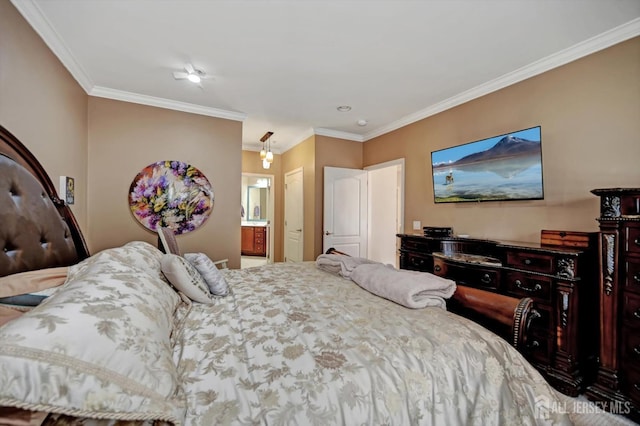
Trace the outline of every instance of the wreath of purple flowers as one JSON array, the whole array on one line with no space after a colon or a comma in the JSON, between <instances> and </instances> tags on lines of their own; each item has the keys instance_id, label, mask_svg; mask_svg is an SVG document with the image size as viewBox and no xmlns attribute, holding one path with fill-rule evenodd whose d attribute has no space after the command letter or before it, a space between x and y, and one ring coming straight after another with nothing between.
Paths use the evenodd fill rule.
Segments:
<instances>
[{"instance_id":1,"label":"wreath of purple flowers","mask_svg":"<svg viewBox=\"0 0 640 426\"><path fill-rule=\"evenodd\" d=\"M193 231L205 222L209 216L213 205L214 197L213 191L209 182L202 172L193 166L179 161L159 161L144 168L134 179L129 190L129 206L135 218L146 228L155 232L158 226L162 226L172 229L175 234L183 234Z\"/></svg>"}]
</instances>

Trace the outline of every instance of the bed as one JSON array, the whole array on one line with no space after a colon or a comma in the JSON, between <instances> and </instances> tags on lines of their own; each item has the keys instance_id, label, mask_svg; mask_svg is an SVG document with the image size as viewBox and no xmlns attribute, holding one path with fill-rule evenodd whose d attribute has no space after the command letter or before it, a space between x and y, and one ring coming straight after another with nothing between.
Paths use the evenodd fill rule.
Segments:
<instances>
[{"instance_id":1,"label":"bed","mask_svg":"<svg viewBox=\"0 0 640 426\"><path fill-rule=\"evenodd\" d=\"M475 322L440 307L409 309L364 290L350 279L318 269L315 262L283 263L242 270L216 270L225 285L225 295L210 295L202 302L174 282L174 275L167 272L167 260L185 263L181 256L166 254L147 242L135 241L90 255L71 211L56 195L55 188L37 160L4 127L0 129L0 246L0 298L5 287L20 295L42 298L9 318L0 327L0 424L132 424L219 425L228 424L318 425L348 424L429 425L456 424L489 425L571 424L569 417L553 407L560 405L555 392L513 346L527 344L521 328L529 301L505 301L507 308L495 304L497 322L508 325L504 339ZM477 314L492 310L479 294L459 289L453 300ZM43 296L24 283L39 283L54 280L50 294Z\"/></svg>"}]
</instances>

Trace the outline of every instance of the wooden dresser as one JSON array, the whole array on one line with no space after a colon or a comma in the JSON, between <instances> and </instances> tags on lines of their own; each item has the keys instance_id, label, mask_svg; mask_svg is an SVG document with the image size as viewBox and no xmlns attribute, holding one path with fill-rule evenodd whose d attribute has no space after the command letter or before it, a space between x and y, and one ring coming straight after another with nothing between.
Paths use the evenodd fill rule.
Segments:
<instances>
[{"instance_id":1,"label":"wooden dresser","mask_svg":"<svg viewBox=\"0 0 640 426\"><path fill-rule=\"evenodd\" d=\"M249 256L266 256L266 226L241 226L241 254Z\"/></svg>"},{"instance_id":2,"label":"wooden dresser","mask_svg":"<svg viewBox=\"0 0 640 426\"><path fill-rule=\"evenodd\" d=\"M595 384L587 389L587 398L604 402L603 406L613 412L627 415L640 423L640 188L614 188L612 189L596 189L591 192L600 197L600 232L599 247L600 257L599 290L600 303L599 318L601 331L600 336L599 365Z\"/></svg>"},{"instance_id":3,"label":"wooden dresser","mask_svg":"<svg viewBox=\"0 0 640 426\"><path fill-rule=\"evenodd\" d=\"M582 392L593 378L595 371L597 342L592 335L597 328L596 310L597 306L596 253L597 233L586 233L551 231L542 231L541 243L537 244L450 237L429 237L400 234L400 268L424 271L452 279L461 284L515 297L531 297L534 301L534 307L541 316L531 324L528 348L521 350L533 365L537 367L552 385L565 394L575 396Z\"/></svg>"}]
</instances>

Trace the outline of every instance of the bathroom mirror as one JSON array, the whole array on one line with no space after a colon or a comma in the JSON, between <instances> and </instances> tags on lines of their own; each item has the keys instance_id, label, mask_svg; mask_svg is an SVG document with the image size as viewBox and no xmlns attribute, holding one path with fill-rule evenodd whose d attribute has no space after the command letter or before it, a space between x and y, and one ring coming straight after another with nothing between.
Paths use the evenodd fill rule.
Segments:
<instances>
[{"instance_id":1,"label":"bathroom mirror","mask_svg":"<svg viewBox=\"0 0 640 426\"><path fill-rule=\"evenodd\" d=\"M252 221L267 221L267 210L268 188L255 186L247 186L247 208L245 220Z\"/></svg>"}]
</instances>

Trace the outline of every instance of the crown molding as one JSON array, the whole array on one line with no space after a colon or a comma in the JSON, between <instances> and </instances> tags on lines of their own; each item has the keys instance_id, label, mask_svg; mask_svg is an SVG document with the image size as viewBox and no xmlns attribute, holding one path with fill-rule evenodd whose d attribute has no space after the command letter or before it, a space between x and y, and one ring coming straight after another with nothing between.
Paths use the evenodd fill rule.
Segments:
<instances>
[{"instance_id":1,"label":"crown molding","mask_svg":"<svg viewBox=\"0 0 640 426\"><path fill-rule=\"evenodd\" d=\"M88 94L93 87L95 85L86 72L63 42L61 37L51 24L35 1L31 0L10 0L13 5L31 26L84 90Z\"/></svg>"},{"instance_id":2,"label":"crown molding","mask_svg":"<svg viewBox=\"0 0 640 426\"><path fill-rule=\"evenodd\" d=\"M255 143L243 143L242 146L242 150L244 151L248 151L259 152L261 149L261 145L257 146L256 145ZM271 150L274 154L283 154L281 153L285 151L281 148L274 148L272 145Z\"/></svg>"},{"instance_id":3,"label":"crown molding","mask_svg":"<svg viewBox=\"0 0 640 426\"><path fill-rule=\"evenodd\" d=\"M88 95L130 102L214 117L238 121L245 121L247 114L207 107L138 94L119 90L96 86L65 44L59 34L54 28L34 0L10 0L14 6L31 26L84 90Z\"/></svg>"},{"instance_id":4,"label":"crown molding","mask_svg":"<svg viewBox=\"0 0 640 426\"><path fill-rule=\"evenodd\" d=\"M348 140L359 142L364 142L364 139L362 135L348 132L340 131L324 128L314 128L313 130L315 135L331 137Z\"/></svg>"},{"instance_id":5,"label":"crown molding","mask_svg":"<svg viewBox=\"0 0 640 426\"><path fill-rule=\"evenodd\" d=\"M313 129L309 128L299 135L298 137L292 138L290 142L285 142L281 143L280 141L278 142L279 146L279 153L283 153L287 151L297 145L301 143L310 137L314 135Z\"/></svg>"},{"instance_id":6,"label":"crown molding","mask_svg":"<svg viewBox=\"0 0 640 426\"><path fill-rule=\"evenodd\" d=\"M364 142L436 114L522 81L594 53L634 37L640 35L640 17L624 24L540 60L459 94L429 107L403 117L396 121L367 133L363 137Z\"/></svg>"},{"instance_id":7,"label":"crown molding","mask_svg":"<svg viewBox=\"0 0 640 426\"><path fill-rule=\"evenodd\" d=\"M88 93L91 96L106 98L157 107L191 113L220 118L238 121L243 121L247 118L247 114L243 113L207 107L199 105L139 94L97 86L96 86Z\"/></svg>"}]
</instances>

